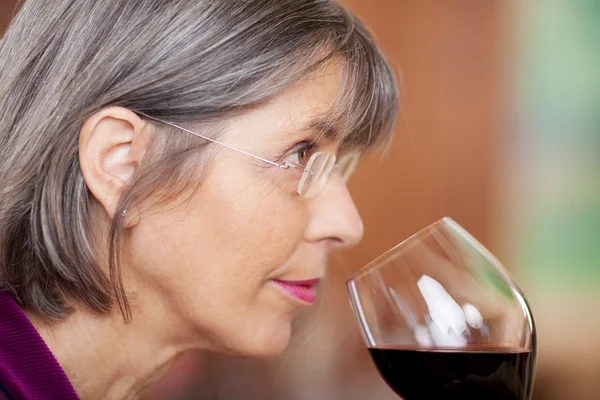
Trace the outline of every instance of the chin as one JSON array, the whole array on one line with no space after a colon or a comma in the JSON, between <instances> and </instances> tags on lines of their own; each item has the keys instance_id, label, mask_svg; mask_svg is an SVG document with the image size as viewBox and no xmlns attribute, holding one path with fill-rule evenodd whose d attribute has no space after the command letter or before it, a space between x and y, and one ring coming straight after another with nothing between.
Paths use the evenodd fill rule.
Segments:
<instances>
[{"instance_id":1,"label":"chin","mask_svg":"<svg viewBox=\"0 0 600 400\"><path fill-rule=\"evenodd\" d=\"M231 355L244 358L257 358L261 359L277 357L287 348L290 342L292 333L291 324L286 325L288 326L278 328L263 326L255 332L240 339L236 346L230 349Z\"/></svg>"}]
</instances>

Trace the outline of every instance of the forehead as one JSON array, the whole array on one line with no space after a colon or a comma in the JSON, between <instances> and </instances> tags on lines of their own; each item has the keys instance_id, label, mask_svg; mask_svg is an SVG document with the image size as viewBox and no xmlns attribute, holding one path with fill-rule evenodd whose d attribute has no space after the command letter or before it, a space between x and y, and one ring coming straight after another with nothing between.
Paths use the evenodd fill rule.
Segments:
<instances>
[{"instance_id":1,"label":"forehead","mask_svg":"<svg viewBox=\"0 0 600 400\"><path fill-rule=\"evenodd\" d=\"M287 138L291 135L301 135L310 130L324 136L328 139L335 140L335 129L328 124L334 105L339 94L344 72L341 63L332 61L324 64L263 106L232 119L229 130L232 136L240 135L244 137L246 141L263 140L267 137L274 140ZM243 128L245 134L235 127Z\"/></svg>"}]
</instances>

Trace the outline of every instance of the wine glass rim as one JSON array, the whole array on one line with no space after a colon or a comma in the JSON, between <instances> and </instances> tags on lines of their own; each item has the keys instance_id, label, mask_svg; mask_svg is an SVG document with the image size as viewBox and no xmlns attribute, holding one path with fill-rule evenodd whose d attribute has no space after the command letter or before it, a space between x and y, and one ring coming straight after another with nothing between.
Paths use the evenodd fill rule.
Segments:
<instances>
[{"instance_id":1,"label":"wine glass rim","mask_svg":"<svg viewBox=\"0 0 600 400\"><path fill-rule=\"evenodd\" d=\"M348 284L370 273L372 269L377 268L377 265L384 259L401 247L412 241L413 239L434 228L441 225L445 225L457 230L458 230L472 240L484 250L488 250L474 238L459 224L455 220L448 216L446 216L430 224L400 242L367 264L347 279L346 283ZM487 255L494 257L487 251L486 251Z\"/></svg>"}]
</instances>

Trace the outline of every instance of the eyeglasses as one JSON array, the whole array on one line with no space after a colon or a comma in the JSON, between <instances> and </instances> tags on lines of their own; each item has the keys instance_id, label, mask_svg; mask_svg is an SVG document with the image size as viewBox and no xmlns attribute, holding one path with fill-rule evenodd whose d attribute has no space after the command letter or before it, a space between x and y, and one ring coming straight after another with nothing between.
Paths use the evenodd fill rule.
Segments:
<instances>
[{"instance_id":1,"label":"eyeglasses","mask_svg":"<svg viewBox=\"0 0 600 400\"><path fill-rule=\"evenodd\" d=\"M305 166L290 162L278 163L247 152L211 138L192 131L178 125L146 114L141 112L136 113L151 120L165 124L213 143L227 148L279 168L284 169L288 169L292 168L301 170L303 173L297 188L297 192L301 195L308 198L316 197L323 189L334 169L338 172L343 181L347 182L357 165L359 158L359 154L355 153L351 153L343 156L338 159L335 154L328 152L317 152L312 154Z\"/></svg>"}]
</instances>

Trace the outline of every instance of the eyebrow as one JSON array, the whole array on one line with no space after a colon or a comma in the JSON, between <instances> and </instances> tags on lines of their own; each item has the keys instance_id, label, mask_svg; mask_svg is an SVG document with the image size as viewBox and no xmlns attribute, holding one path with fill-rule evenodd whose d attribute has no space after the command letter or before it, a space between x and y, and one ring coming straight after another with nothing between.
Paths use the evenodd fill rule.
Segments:
<instances>
[{"instance_id":1,"label":"eyebrow","mask_svg":"<svg viewBox=\"0 0 600 400\"><path fill-rule=\"evenodd\" d=\"M322 119L312 120L308 125L310 129L315 130L323 134L319 136L324 138L327 140L336 142L341 139L341 135L338 129L326 120Z\"/></svg>"}]
</instances>

